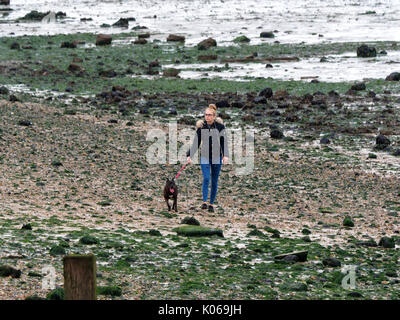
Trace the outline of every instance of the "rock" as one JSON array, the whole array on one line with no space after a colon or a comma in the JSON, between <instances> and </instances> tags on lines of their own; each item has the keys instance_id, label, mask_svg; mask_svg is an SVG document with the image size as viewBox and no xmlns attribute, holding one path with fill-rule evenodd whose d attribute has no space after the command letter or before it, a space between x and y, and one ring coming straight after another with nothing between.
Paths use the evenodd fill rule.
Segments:
<instances>
[{"instance_id":1,"label":"rock","mask_svg":"<svg viewBox=\"0 0 400 320\"><path fill-rule=\"evenodd\" d=\"M50 252L49 250L50 255L54 256L59 255L65 255L66 253L65 249L63 248L65 247L59 246L53 246L50 250Z\"/></svg>"},{"instance_id":2,"label":"rock","mask_svg":"<svg viewBox=\"0 0 400 320\"><path fill-rule=\"evenodd\" d=\"M389 146L391 142L390 141L389 139L382 134L379 134L376 138L376 143L375 148L379 150L382 150Z\"/></svg>"},{"instance_id":3,"label":"rock","mask_svg":"<svg viewBox=\"0 0 400 320\"><path fill-rule=\"evenodd\" d=\"M330 142L331 142L329 138L325 137L324 137L320 139L320 144L330 144Z\"/></svg>"},{"instance_id":4,"label":"rock","mask_svg":"<svg viewBox=\"0 0 400 320\"><path fill-rule=\"evenodd\" d=\"M125 18L120 18L118 21L111 25L114 27L119 27L128 28L129 26L129 20Z\"/></svg>"},{"instance_id":5,"label":"rock","mask_svg":"<svg viewBox=\"0 0 400 320\"><path fill-rule=\"evenodd\" d=\"M167 37L167 41L170 42L185 42L185 38L186 37L173 34L171 34Z\"/></svg>"},{"instance_id":6,"label":"rock","mask_svg":"<svg viewBox=\"0 0 400 320\"><path fill-rule=\"evenodd\" d=\"M286 256L281 260L287 262L294 263L299 261L299 259L297 255L288 255Z\"/></svg>"},{"instance_id":7,"label":"rock","mask_svg":"<svg viewBox=\"0 0 400 320\"><path fill-rule=\"evenodd\" d=\"M366 89L366 86L364 82L360 82L362 83L357 83L352 86L351 89L352 90L357 91L361 91Z\"/></svg>"},{"instance_id":8,"label":"rock","mask_svg":"<svg viewBox=\"0 0 400 320\"><path fill-rule=\"evenodd\" d=\"M218 229L214 229L205 227L197 226L189 225L191 226L184 226L173 229L173 231L177 232L178 235L193 237L202 236L209 236L216 235L220 237L223 237L223 231Z\"/></svg>"},{"instance_id":9,"label":"rock","mask_svg":"<svg viewBox=\"0 0 400 320\"><path fill-rule=\"evenodd\" d=\"M73 63L71 63L68 68L69 71L74 72L83 72L84 70L80 65Z\"/></svg>"},{"instance_id":10,"label":"rock","mask_svg":"<svg viewBox=\"0 0 400 320\"><path fill-rule=\"evenodd\" d=\"M111 35L103 34L99 34L96 39L96 46L99 46L110 45L112 41L112 37Z\"/></svg>"},{"instance_id":11,"label":"rock","mask_svg":"<svg viewBox=\"0 0 400 320\"><path fill-rule=\"evenodd\" d=\"M138 37L140 39L145 39L150 38L150 33L141 33L143 34L139 34Z\"/></svg>"},{"instance_id":12,"label":"rock","mask_svg":"<svg viewBox=\"0 0 400 320\"><path fill-rule=\"evenodd\" d=\"M1 87L0 88L0 94L5 95L9 94L9 89L3 86Z\"/></svg>"},{"instance_id":13,"label":"rock","mask_svg":"<svg viewBox=\"0 0 400 320\"><path fill-rule=\"evenodd\" d=\"M338 259L334 258L324 258L322 262L324 266L333 267L339 267L341 266L341 262Z\"/></svg>"},{"instance_id":14,"label":"rock","mask_svg":"<svg viewBox=\"0 0 400 320\"><path fill-rule=\"evenodd\" d=\"M363 241L357 242L357 245L361 246L372 247L377 247L378 245L375 240L371 239L370 239L366 241Z\"/></svg>"},{"instance_id":15,"label":"rock","mask_svg":"<svg viewBox=\"0 0 400 320\"><path fill-rule=\"evenodd\" d=\"M218 56L216 55L201 55L199 56L198 57L198 61L206 61L217 60Z\"/></svg>"},{"instance_id":16,"label":"rock","mask_svg":"<svg viewBox=\"0 0 400 320\"><path fill-rule=\"evenodd\" d=\"M260 35L261 38L275 38L275 36L273 32L271 31L264 31L266 32L261 32Z\"/></svg>"},{"instance_id":17,"label":"rock","mask_svg":"<svg viewBox=\"0 0 400 320\"><path fill-rule=\"evenodd\" d=\"M245 103L238 101L236 101L231 104L232 108L243 108L244 104Z\"/></svg>"},{"instance_id":18,"label":"rock","mask_svg":"<svg viewBox=\"0 0 400 320\"><path fill-rule=\"evenodd\" d=\"M10 4L10 0L0 0L0 5L9 5Z\"/></svg>"},{"instance_id":19,"label":"rock","mask_svg":"<svg viewBox=\"0 0 400 320\"><path fill-rule=\"evenodd\" d=\"M96 238L92 236L88 235L84 236L79 240L80 243L88 245L97 244L99 243L99 240Z\"/></svg>"},{"instance_id":20,"label":"rock","mask_svg":"<svg viewBox=\"0 0 400 320\"><path fill-rule=\"evenodd\" d=\"M262 96L268 99L269 97L270 99L273 95L273 93L272 89L267 87L267 88L264 89L259 92L258 96Z\"/></svg>"},{"instance_id":21,"label":"rock","mask_svg":"<svg viewBox=\"0 0 400 320\"><path fill-rule=\"evenodd\" d=\"M46 299L49 300L64 300L65 296L64 289L62 288L57 288L51 291L51 292L47 294Z\"/></svg>"},{"instance_id":22,"label":"rock","mask_svg":"<svg viewBox=\"0 0 400 320\"><path fill-rule=\"evenodd\" d=\"M169 68L164 70L163 71L163 76L166 77L177 77L180 72L180 70L178 69L173 68Z\"/></svg>"},{"instance_id":23,"label":"rock","mask_svg":"<svg viewBox=\"0 0 400 320\"><path fill-rule=\"evenodd\" d=\"M400 156L400 149L395 149L392 153L392 155L397 157Z\"/></svg>"},{"instance_id":24,"label":"rock","mask_svg":"<svg viewBox=\"0 0 400 320\"><path fill-rule=\"evenodd\" d=\"M227 100L221 100L217 102L216 103L216 107L219 108L230 108L231 106Z\"/></svg>"},{"instance_id":25,"label":"rock","mask_svg":"<svg viewBox=\"0 0 400 320\"><path fill-rule=\"evenodd\" d=\"M20 50L20 46L19 43L15 42L14 42L10 45L10 49L13 50Z\"/></svg>"},{"instance_id":26,"label":"rock","mask_svg":"<svg viewBox=\"0 0 400 320\"><path fill-rule=\"evenodd\" d=\"M19 120L18 123L18 125L22 126L26 126L27 127L32 126L32 122L31 122L28 120Z\"/></svg>"},{"instance_id":27,"label":"rock","mask_svg":"<svg viewBox=\"0 0 400 320\"><path fill-rule=\"evenodd\" d=\"M270 133L270 137L274 139L282 139L284 136L283 132L281 130L277 129L272 129Z\"/></svg>"},{"instance_id":28,"label":"rock","mask_svg":"<svg viewBox=\"0 0 400 320\"><path fill-rule=\"evenodd\" d=\"M400 73L398 72L395 72L391 73L391 74L387 76L385 80L388 81L400 81Z\"/></svg>"},{"instance_id":29,"label":"rock","mask_svg":"<svg viewBox=\"0 0 400 320\"><path fill-rule=\"evenodd\" d=\"M210 47L217 46L217 44L216 40L212 38L208 38L208 39L203 40L199 43L197 45L198 50L208 50Z\"/></svg>"},{"instance_id":30,"label":"rock","mask_svg":"<svg viewBox=\"0 0 400 320\"><path fill-rule=\"evenodd\" d=\"M100 70L99 72L99 76L105 77L108 78L116 77L117 75L117 73L113 70Z\"/></svg>"},{"instance_id":31,"label":"rock","mask_svg":"<svg viewBox=\"0 0 400 320\"><path fill-rule=\"evenodd\" d=\"M274 260L281 260L285 258L286 256L293 255L297 256L299 262L303 262L307 261L307 259L308 251L300 251L296 252L293 252L285 254L278 255L274 257Z\"/></svg>"},{"instance_id":32,"label":"rock","mask_svg":"<svg viewBox=\"0 0 400 320\"><path fill-rule=\"evenodd\" d=\"M273 65L271 64L266 64L266 66L264 67L269 68L273 68Z\"/></svg>"},{"instance_id":33,"label":"rock","mask_svg":"<svg viewBox=\"0 0 400 320\"><path fill-rule=\"evenodd\" d=\"M50 11L43 13L45 12L39 12L35 10L33 10L27 14L23 17L16 20L17 22L22 21L40 21L50 13Z\"/></svg>"},{"instance_id":34,"label":"rock","mask_svg":"<svg viewBox=\"0 0 400 320\"><path fill-rule=\"evenodd\" d=\"M116 286L97 286L97 294L100 295L105 295L114 297L123 295L122 294L122 290L120 287Z\"/></svg>"},{"instance_id":35,"label":"rock","mask_svg":"<svg viewBox=\"0 0 400 320\"><path fill-rule=\"evenodd\" d=\"M343 226L350 227L354 227L354 223L350 217L348 216L346 216L343 221Z\"/></svg>"},{"instance_id":36,"label":"rock","mask_svg":"<svg viewBox=\"0 0 400 320\"><path fill-rule=\"evenodd\" d=\"M357 56L360 57L376 57L377 53L375 48L367 46L368 45L361 45L361 46L357 48Z\"/></svg>"},{"instance_id":37,"label":"rock","mask_svg":"<svg viewBox=\"0 0 400 320\"><path fill-rule=\"evenodd\" d=\"M162 233L161 235L160 231L153 229L149 230L149 235L154 236L162 236Z\"/></svg>"},{"instance_id":38,"label":"rock","mask_svg":"<svg viewBox=\"0 0 400 320\"><path fill-rule=\"evenodd\" d=\"M13 278L20 278L22 272L21 271L14 268L10 266L6 265L0 265L0 277L6 277L10 276Z\"/></svg>"},{"instance_id":39,"label":"rock","mask_svg":"<svg viewBox=\"0 0 400 320\"><path fill-rule=\"evenodd\" d=\"M249 43L250 41L251 40L247 37L243 35L241 36L239 36L234 39L233 42L238 43Z\"/></svg>"},{"instance_id":40,"label":"rock","mask_svg":"<svg viewBox=\"0 0 400 320\"><path fill-rule=\"evenodd\" d=\"M65 41L66 42L62 42L61 47L62 48L77 48L77 43Z\"/></svg>"},{"instance_id":41,"label":"rock","mask_svg":"<svg viewBox=\"0 0 400 320\"><path fill-rule=\"evenodd\" d=\"M11 94L9 97L9 101L12 102L19 102L20 101L15 95Z\"/></svg>"},{"instance_id":42,"label":"rock","mask_svg":"<svg viewBox=\"0 0 400 320\"><path fill-rule=\"evenodd\" d=\"M262 96L258 96L254 98L253 102L256 104L263 104L267 103L267 101L266 97Z\"/></svg>"},{"instance_id":43,"label":"rock","mask_svg":"<svg viewBox=\"0 0 400 320\"><path fill-rule=\"evenodd\" d=\"M347 296L356 298L360 298L363 297L361 293L357 292L351 292L347 294Z\"/></svg>"},{"instance_id":44,"label":"rock","mask_svg":"<svg viewBox=\"0 0 400 320\"><path fill-rule=\"evenodd\" d=\"M142 38L140 38L136 40L132 43L137 44L146 44L148 43L146 39Z\"/></svg>"},{"instance_id":45,"label":"rock","mask_svg":"<svg viewBox=\"0 0 400 320\"><path fill-rule=\"evenodd\" d=\"M325 57L321 57L320 62L323 63L328 62L328 59L324 56Z\"/></svg>"},{"instance_id":46,"label":"rock","mask_svg":"<svg viewBox=\"0 0 400 320\"><path fill-rule=\"evenodd\" d=\"M378 245L385 248L395 248L395 242L393 238L387 237L382 237L379 242Z\"/></svg>"},{"instance_id":47,"label":"rock","mask_svg":"<svg viewBox=\"0 0 400 320\"><path fill-rule=\"evenodd\" d=\"M21 230L32 230L32 228L31 224L27 223L29 224L24 224L21 228Z\"/></svg>"},{"instance_id":48,"label":"rock","mask_svg":"<svg viewBox=\"0 0 400 320\"><path fill-rule=\"evenodd\" d=\"M200 222L196 219L193 217L185 217L181 222L181 224L194 225L199 226L200 224Z\"/></svg>"}]
</instances>

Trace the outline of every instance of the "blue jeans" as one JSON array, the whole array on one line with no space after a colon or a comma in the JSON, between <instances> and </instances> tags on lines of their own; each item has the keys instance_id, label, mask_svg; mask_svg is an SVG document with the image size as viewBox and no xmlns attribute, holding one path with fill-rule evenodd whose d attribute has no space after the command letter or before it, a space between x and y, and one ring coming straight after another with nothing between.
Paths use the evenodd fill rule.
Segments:
<instances>
[{"instance_id":1,"label":"blue jeans","mask_svg":"<svg viewBox=\"0 0 400 320\"><path fill-rule=\"evenodd\" d=\"M213 204L217 194L218 182L219 174L222 166L221 162L216 164L211 163L211 164L207 161L202 161L202 158L200 162L200 163L203 176L202 193L203 197L203 202L207 202L208 196L208 191L210 179L210 170L211 172L211 187L210 204Z\"/></svg>"}]
</instances>

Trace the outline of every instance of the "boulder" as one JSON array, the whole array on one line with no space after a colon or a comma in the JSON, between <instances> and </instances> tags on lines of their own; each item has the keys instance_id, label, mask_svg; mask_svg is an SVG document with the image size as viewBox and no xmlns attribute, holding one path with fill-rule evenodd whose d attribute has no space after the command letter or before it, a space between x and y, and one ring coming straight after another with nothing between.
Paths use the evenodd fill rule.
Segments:
<instances>
[{"instance_id":1,"label":"boulder","mask_svg":"<svg viewBox=\"0 0 400 320\"><path fill-rule=\"evenodd\" d=\"M357 56L360 57L376 57L377 53L376 49L372 47L370 47L366 45L361 45L361 46L357 48Z\"/></svg>"},{"instance_id":2,"label":"boulder","mask_svg":"<svg viewBox=\"0 0 400 320\"><path fill-rule=\"evenodd\" d=\"M10 266L6 265L0 265L0 277L6 277L10 276L13 278L20 278L21 274L21 271L14 268Z\"/></svg>"},{"instance_id":3,"label":"boulder","mask_svg":"<svg viewBox=\"0 0 400 320\"><path fill-rule=\"evenodd\" d=\"M275 38L275 36L273 32L271 31L263 31L265 32L261 32L260 35L261 38Z\"/></svg>"},{"instance_id":4,"label":"boulder","mask_svg":"<svg viewBox=\"0 0 400 320\"><path fill-rule=\"evenodd\" d=\"M138 37L140 39L145 39L150 38L150 33L141 33L143 34L139 34Z\"/></svg>"},{"instance_id":5,"label":"boulder","mask_svg":"<svg viewBox=\"0 0 400 320\"><path fill-rule=\"evenodd\" d=\"M147 40L143 38L140 38L136 40L132 43L137 44L139 44L144 45L142 44L147 44Z\"/></svg>"},{"instance_id":6,"label":"boulder","mask_svg":"<svg viewBox=\"0 0 400 320\"><path fill-rule=\"evenodd\" d=\"M181 224L194 225L199 226L200 224L200 222L196 219L193 217L185 217L181 222Z\"/></svg>"},{"instance_id":7,"label":"boulder","mask_svg":"<svg viewBox=\"0 0 400 320\"><path fill-rule=\"evenodd\" d=\"M270 133L270 137L274 139L282 139L284 136L283 132L281 130L277 129L272 129Z\"/></svg>"},{"instance_id":8,"label":"boulder","mask_svg":"<svg viewBox=\"0 0 400 320\"><path fill-rule=\"evenodd\" d=\"M198 50L206 50L210 48L210 47L217 46L217 44L216 40L212 38L208 38L208 39L203 40L199 43L197 45Z\"/></svg>"},{"instance_id":9,"label":"boulder","mask_svg":"<svg viewBox=\"0 0 400 320\"><path fill-rule=\"evenodd\" d=\"M129 27L129 20L125 18L121 18L111 26L116 27L121 27L125 28Z\"/></svg>"},{"instance_id":10,"label":"boulder","mask_svg":"<svg viewBox=\"0 0 400 320\"><path fill-rule=\"evenodd\" d=\"M322 262L324 266L333 267L339 267L341 266L341 262L338 259L334 258L324 258Z\"/></svg>"},{"instance_id":11,"label":"boulder","mask_svg":"<svg viewBox=\"0 0 400 320\"><path fill-rule=\"evenodd\" d=\"M231 106L227 100L221 100L217 102L216 103L216 107L219 108L230 108Z\"/></svg>"},{"instance_id":12,"label":"boulder","mask_svg":"<svg viewBox=\"0 0 400 320\"><path fill-rule=\"evenodd\" d=\"M393 238L387 237L382 237L379 242L378 245L385 248L395 248L395 242Z\"/></svg>"},{"instance_id":13,"label":"boulder","mask_svg":"<svg viewBox=\"0 0 400 320\"><path fill-rule=\"evenodd\" d=\"M249 43L250 41L250 39L244 35L240 36L239 36L234 39L233 42L238 43Z\"/></svg>"},{"instance_id":14,"label":"boulder","mask_svg":"<svg viewBox=\"0 0 400 320\"><path fill-rule=\"evenodd\" d=\"M258 96L262 96L268 99L269 97L270 99L273 95L273 92L271 88L268 87L264 89L259 92Z\"/></svg>"},{"instance_id":15,"label":"boulder","mask_svg":"<svg viewBox=\"0 0 400 320\"><path fill-rule=\"evenodd\" d=\"M382 150L389 146L391 142L390 141L389 139L382 134L379 134L376 138L376 143L375 148L379 150Z\"/></svg>"},{"instance_id":16,"label":"boulder","mask_svg":"<svg viewBox=\"0 0 400 320\"><path fill-rule=\"evenodd\" d=\"M62 48L77 48L77 44L76 42L72 42L64 41L66 42L62 42L61 47Z\"/></svg>"},{"instance_id":17,"label":"boulder","mask_svg":"<svg viewBox=\"0 0 400 320\"><path fill-rule=\"evenodd\" d=\"M171 34L167 37L167 41L170 42L185 42L185 38L186 37L173 34Z\"/></svg>"},{"instance_id":18,"label":"boulder","mask_svg":"<svg viewBox=\"0 0 400 320\"><path fill-rule=\"evenodd\" d=\"M198 57L198 61L204 61L217 60L218 56L216 55L201 55L199 56Z\"/></svg>"},{"instance_id":19,"label":"boulder","mask_svg":"<svg viewBox=\"0 0 400 320\"><path fill-rule=\"evenodd\" d=\"M400 81L400 73L398 72L395 72L391 73L391 74L387 76L385 80L388 81Z\"/></svg>"},{"instance_id":20,"label":"boulder","mask_svg":"<svg viewBox=\"0 0 400 320\"><path fill-rule=\"evenodd\" d=\"M190 225L186 226L184 226L173 229L173 231L177 232L178 235L193 237L204 236L211 236L216 235L220 237L224 237L223 235L223 231L219 229L214 229L205 227Z\"/></svg>"},{"instance_id":21,"label":"boulder","mask_svg":"<svg viewBox=\"0 0 400 320\"><path fill-rule=\"evenodd\" d=\"M360 82L362 83L357 83L352 86L351 89L351 90L358 91L366 90L366 86L364 82Z\"/></svg>"},{"instance_id":22,"label":"boulder","mask_svg":"<svg viewBox=\"0 0 400 320\"><path fill-rule=\"evenodd\" d=\"M164 70L163 71L163 76L168 77L177 77L180 72L180 70L178 69L173 68L169 68Z\"/></svg>"},{"instance_id":23,"label":"boulder","mask_svg":"<svg viewBox=\"0 0 400 320\"><path fill-rule=\"evenodd\" d=\"M298 252L294 252L278 255L274 257L274 260L283 260L285 257L290 256L297 256L299 262L303 262L307 261L307 259L308 251L296 251Z\"/></svg>"},{"instance_id":24,"label":"boulder","mask_svg":"<svg viewBox=\"0 0 400 320\"><path fill-rule=\"evenodd\" d=\"M99 34L96 39L96 46L99 46L110 45L112 41L112 36L110 35L103 34Z\"/></svg>"}]
</instances>

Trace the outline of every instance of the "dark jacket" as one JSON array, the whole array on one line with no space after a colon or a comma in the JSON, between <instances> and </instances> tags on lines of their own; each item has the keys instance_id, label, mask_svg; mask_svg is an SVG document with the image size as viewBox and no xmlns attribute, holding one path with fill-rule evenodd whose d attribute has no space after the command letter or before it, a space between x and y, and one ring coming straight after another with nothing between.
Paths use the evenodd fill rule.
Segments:
<instances>
[{"instance_id":1,"label":"dark jacket","mask_svg":"<svg viewBox=\"0 0 400 320\"><path fill-rule=\"evenodd\" d=\"M191 147L187 152L187 156L193 157L196 152L202 144L200 151L200 157L208 159L213 164L220 163L220 157L229 157L225 126L223 124L223 120L218 116L213 123L209 126L205 120L201 120L197 121L196 126L197 130Z\"/></svg>"}]
</instances>

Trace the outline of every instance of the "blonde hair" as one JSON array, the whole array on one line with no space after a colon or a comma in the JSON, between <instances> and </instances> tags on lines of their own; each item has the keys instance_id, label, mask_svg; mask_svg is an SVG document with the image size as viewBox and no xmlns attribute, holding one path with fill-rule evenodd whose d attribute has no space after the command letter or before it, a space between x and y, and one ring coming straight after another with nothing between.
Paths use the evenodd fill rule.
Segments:
<instances>
[{"instance_id":1,"label":"blonde hair","mask_svg":"<svg viewBox=\"0 0 400 320\"><path fill-rule=\"evenodd\" d=\"M216 116L216 110L217 108L215 104L209 104L208 108L205 109L208 110L206 109L213 110L211 111L215 114L213 115Z\"/></svg>"}]
</instances>

